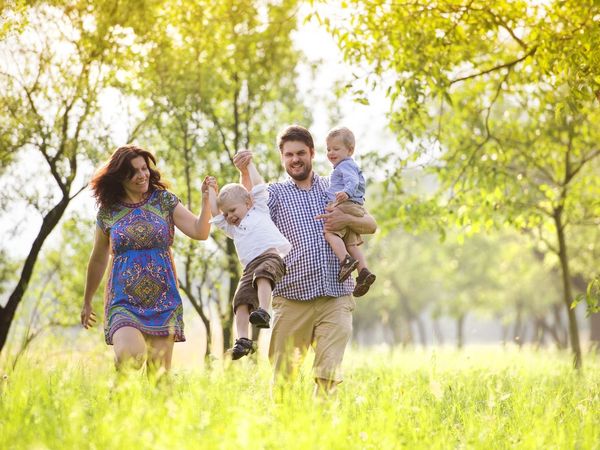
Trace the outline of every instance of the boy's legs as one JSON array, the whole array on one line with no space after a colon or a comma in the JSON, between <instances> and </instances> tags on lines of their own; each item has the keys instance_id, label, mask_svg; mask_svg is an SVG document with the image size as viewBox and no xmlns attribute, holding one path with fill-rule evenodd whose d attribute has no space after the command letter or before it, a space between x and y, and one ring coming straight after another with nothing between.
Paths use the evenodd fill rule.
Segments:
<instances>
[{"instance_id":1,"label":"boy's legs","mask_svg":"<svg viewBox=\"0 0 600 450\"><path fill-rule=\"evenodd\" d=\"M255 280L255 281L260 309L261 308L267 311L270 309L271 298L272 290L271 285L271 281L266 278L262 277Z\"/></svg>"},{"instance_id":2,"label":"boy's legs","mask_svg":"<svg viewBox=\"0 0 600 450\"><path fill-rule=\"evenodd\" d=\"M342 238L338 235L334 233L329 232L325 232L324 236L326 240L341 263L344 261L349 252L347 251L346 246Z\"/></svg>"},{"instance_id":3,"label":"boy's legs","mask_svg":"<svg viewBox=\"0 0 600 450\"><path fill-rule=\"evenodd\" d=\"M235 319L237 335L238 338L248 338L249 310L248 304L239 304L235 311Z\"/></svg>"},{"instance_id":4,"label":"boy's legs","mask_svg":"<svg viewBox=\"0 0 600 450\"><path fill-rule=\"evenodd\" d=\"M359 272L363 269L367 268L366 260L362 251L359 247L358 245L348 245L347 248L348 252L352 257L358 261L358 265L357 268Z\"/></svg>"}]
</instances>

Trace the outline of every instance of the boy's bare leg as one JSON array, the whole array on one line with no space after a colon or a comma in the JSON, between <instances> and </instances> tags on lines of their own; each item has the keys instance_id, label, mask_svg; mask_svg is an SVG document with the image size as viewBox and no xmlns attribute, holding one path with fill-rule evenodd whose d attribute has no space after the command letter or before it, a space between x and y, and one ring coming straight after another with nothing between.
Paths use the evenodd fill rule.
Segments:
<instances>
[{"instance_id":1,"label":"boy's bare leg","mask_svg":"<svg viewBox=\"0 0 600 450\"><path fill-rule=\"evenodd\" d=\"M348 253L355 259L359 262L357 267L359 273L362 269L368 268L367 267L366 260L362 251L357 245L349 245L347 248Z\"/></svg>"},{"instance_id":2,"label":"boy's bare leg","mask_svg":"<svg viewBox=\"0 0 600 450\"><path fill-rule=\"evenodd\" d=\"M342 238L337 235L333 233L325 232L324 236L327 241L338 259L342 264L348 252L348 251Z\"/></svg>"},{"instance_id":3,"label":"boy's bare leg","mask_svg":"<svg viewBox=\"0 0 600 450\"><path fill-rule=\"evenodd\" d=\"M266 278L257 278L256 281L257 293L259 302L259 306L266 311L269 311L270 307L272 290L271 286L271 282Z\"/></svg>"},{"instance_id":4,"label":"boy's bare leg","mask_svg":"<svg viewBox=\"0 0 600 450\"><path fill-rule=\"evenodd\" d=\"M241 304L236 308L235 317L237 335L238 339L241 338L248 338L249 314L249 309L247 304Z\"/></svg>"}]
</instances>

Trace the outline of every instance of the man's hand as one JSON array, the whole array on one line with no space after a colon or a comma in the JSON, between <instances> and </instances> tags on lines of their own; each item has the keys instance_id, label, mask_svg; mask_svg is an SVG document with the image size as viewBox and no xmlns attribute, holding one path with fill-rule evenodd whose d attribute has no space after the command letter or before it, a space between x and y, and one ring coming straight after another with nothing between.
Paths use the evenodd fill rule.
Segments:
<instances>
[{"instance_id":1,"label":"man's hand","mask_svg":"<svg viewBox=\"0 0 600 450\"><path fill-rule=\"evenodd\" d=\"M315 219L324 221L324 231L330 232L339 231L348 226L347 215L337 208L333 208L328 212L316 216Z\"/></svg>"},{"instance_id":2,"label":"man's hand","mask_svg":"<svg viewBox=\"0 0 600 450\"><path fill-rule=\"evenodd\" d=\"M248 170L248 165L252 160L252 152L248 150L241 150L234 155L233 161L235 166L240 172L244 172Z\"/></svg>"},{"instance_id":3,"label":"man's hand","mask_svg":"<svg viewBox=\"0 0 600 450\"><path fill-rule=\"evenodd\" d=\"M377 225L374 219L368 213L361 217L354 216L343 212L338 208L333 208L328 212L316 216L315 219L324 221L324 231L329 232L339 231L347 227L348 227L358 234L373 234L377 229Z\"/></svg>"}]
</instances>

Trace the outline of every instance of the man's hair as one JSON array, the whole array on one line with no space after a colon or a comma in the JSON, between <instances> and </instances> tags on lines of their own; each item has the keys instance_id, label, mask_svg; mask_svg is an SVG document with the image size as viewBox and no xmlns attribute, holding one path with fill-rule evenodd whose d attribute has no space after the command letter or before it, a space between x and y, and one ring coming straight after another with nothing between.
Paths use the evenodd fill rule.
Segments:
<instances>
[{"instance_id":1,"label":"man's hair","mask_svg":"<svg viewBox=\"0 0 600 450\"><path fill-rule=\"evenodd\" d=\"M250 194L247 190L242 184L236 183L229 183L222 187L218 195L217 200L217 204L220 209L224 205L222 204L232 201L246 202L250 198Z\"/></svg>"},{"instance_id":2,"label":"man's hair","mask_svg":"<svg viewBox=\"0 0 600 450\"><path fill-rule=\"evenodd\" d=\"M314 144L312 136L309 131L305 128L301 126L297 125L291 125L282 131L279 136L278 142L278 146L281 153L284 143L297 141L302 142L307 145L310 149L314 149Z\"/></svg>"},{"instance_id":3,"label":"man's hair","mask_svg":"<svg viewBox=\"0 0 600 450\"><path fill-rule=\"evenodd\" d=\"M350 150L354 151L355 147L355 139L354 135L350 129L346 127L335 127L329 131L325 141L328 141L333 138L337 137L341 137L344 145Z\"/></svg>"}]
</instances>

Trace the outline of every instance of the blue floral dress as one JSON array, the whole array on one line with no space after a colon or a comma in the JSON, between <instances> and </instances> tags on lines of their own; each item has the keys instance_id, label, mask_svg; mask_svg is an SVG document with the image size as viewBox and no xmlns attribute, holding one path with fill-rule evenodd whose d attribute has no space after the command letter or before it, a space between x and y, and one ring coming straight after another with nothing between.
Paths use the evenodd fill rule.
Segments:
<instances>
[{"instance_id":1,"label":"blue floral dress","mask_svg":"<svg viewBox=\"0 0 600 450\"><path fill-rule=\"evenodd\" d=\"M173 211L179 200L175 195L165 190L154 190L144 201L135 204L119 203L109 208L100 208L97 217L97 224L110 238L112 257L112 266L105 293L105 339L107 344L112 345L112 337L119 328L127 326L136 328L146 335L159 336L174 336L175 342L185 341L182 302L178 289L175 269L170 248L173 242L174 232Z\"/></svg>"}]
</instances>

